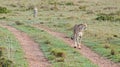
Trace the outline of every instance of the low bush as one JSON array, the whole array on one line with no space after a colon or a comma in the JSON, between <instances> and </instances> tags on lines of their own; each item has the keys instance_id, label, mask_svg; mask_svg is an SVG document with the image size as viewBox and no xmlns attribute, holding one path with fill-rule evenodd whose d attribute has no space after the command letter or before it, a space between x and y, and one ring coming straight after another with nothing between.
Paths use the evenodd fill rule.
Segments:
<instances>
[{"instance_id":1,"label":"low bush","mask_svg":"<svg viewBox=\"0 0 120 67\"><path fill-rule=\"evenodd\" d=\"M115 55L115 50L113 49L111 49L111 55Z\"/></svg>"},{"instance_id":2,"label":"low bush","mask_svg":"<svg viewBox=\"0 0 120 67\"><path fill-rule=\"evenodd\" d=\"M6 19L6 17L4 16L2 17L0 17L0 19Z\"/></svg>"},{"instance_id":3,"label":"low bush","mask_svg":"<svg viewBox=\"0 0 120 67\"><path fill-rule=\"evenodd\" d=\"M0 47L0 67L13 67L13 61L7 59L3 57L3 52L5 48L4 47Z\"/></svg>"},{"instance_id":4,"label":"low bush","mask_svg":"<svg viewBox=\"0 0 120 67\"><path fill-rule=\"evenodd\" d=\"M79 9L85 11L87 6L79 6Z\"/></svg>"},{"instance_id":5,"label":"low bush","mask_svg":"<svg viewBox=\"0 0 120 67\"><path fill-rule=\"evenodd\" d=\"M43 43L47 44L51 44L52 43L48 40L47 40Z\"/></svg>"},{"instance_id":6,"label":"low bush","mask_svg":"<svg viewBox=\"0 0 120 67\"><path fill-rule=\"evenodd\" d=\"M106 13L101 13L97 15L99 17L95 18L95 20L104 21L120 21L120 11L118 11L114 13L104 14Z\"/></svg>"},{"instance_id":7,"label":"low bush","mask_svg":"<svg viewBox=\"0 0 120 67\"><path fill-rule=\"evenodd\" d=\"M52 54L57 57L65 57L65 52L61 50L56 48L57 49L53 49L51 50L51 54Z\"/></svg>"},{"instance_id":8,"label":"low bush","mask_svg":"<svg viewBox=\"0 0 120 67\"><path fill-rule=\"evenodd\" d=\"M9 13L11 11L9 10L5 7L1 7L0 5L0 13Z\"/></svg>"},{"instance_id":9,"label":"low bush","mask_svg":"<svg viewBox=\"0 0 120 67\"><path fill-rule=\"evenodd\" d=\"M101 21L102 20L103 21L107 20L112 21L114 20L114 17L112 15L108 14L98 14L98 17L95 19Z\"/></svg>"},{"instance_id":10,"label":"low bush","mask_svg":"<svg viewBox=\"0 0 120 67\"><path fill-rule=\"evenodd\" d=\"M105 44L104 47L104 48L108 49L106 48L110 48L110 45L109 44Z\"/></svg>"},{"instance_id":11,"label":"low bush","mask_svg":"<svg viewBox=\"0 0 120 67\"><path fill-rule=\"evenodd\" d=\"M65 3L65 5L74 5L74 3L72 2L69 2Z\"/></svg>"},{"instance_id":12,"label":"low bush","mask_svg":"<svg viewBox=\"0 0 120 67\"><path fill-rule=\"evenodd\" d=\"M15 24L18 25L23 25L25 24L19 21L15 21Z\"/></svg>"},{"instance_id":13,"label":"low bush","mask_svg":"<svg viewBox=\"0 0 120 67\"><path fill-rule=\"evenodd\" d=\"M5 58L0 58L0 67L13 67L13 62L12 61Z\"/></svg>"}]
</instances>

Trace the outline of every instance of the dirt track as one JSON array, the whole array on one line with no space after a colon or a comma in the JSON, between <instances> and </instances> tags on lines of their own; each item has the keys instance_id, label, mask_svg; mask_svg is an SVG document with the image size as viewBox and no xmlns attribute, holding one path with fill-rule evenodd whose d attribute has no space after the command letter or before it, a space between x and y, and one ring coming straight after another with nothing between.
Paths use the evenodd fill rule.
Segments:
<instances>
[{"instance_id":1,"label":"dirt track","mask_svg":"<svg viewBox=\"0 0 120 67\"><path fill-rule=\"evenodd\" d=\"M39 48L38 44L33 41L28 35L10 26L1 26L5 28L6 28L12 32L18 40L20 43L22 47L25 54L25 58L27 59L29 66L30 67L48 67L52 65L48 62L48 61L44 56L42 52ZM98 65L100 67L120 67L120 64L118 64L114 63L109 60L105 58L100 56L87 47L83 45L82 44L82 49L75 49L82 54L84 56L94 63ZM73 46L73 42L70 38L66 38L66 37L67 36L62 33L56 32L52 30L47 27L45 27L41 25L34 25L34 27L36 27L40 29L44 30L50 34L58 38L59 38L70 45L72 48Z\"/></svg>"},{"instance_id":2,"label":"dirt track","mask_svg":"<svg viewBox=\"0 0 120 67\"><path fill-rule=\"evenodd\" d=\"M50 67L50 63L48 61L44 56L42 52L39 48L39 45L32 40L28 35L20 31L19 31L16 29L10 26L4 26L0 25L5 28L6 28L13 33L20 43L25 54L25 58L27 59L29 66L30 67Z\"/></svg>"},{"instance_id":3,"label":"dirt track","mask_svg":"<svg viewBox=\"0 0 120 67\"><path fill-rule=\"evenodd\" d=\"M90 60L94 63L98 65L100 67L120 67L120 64L118 64L114 63L109 60L105 58L100 56L87 47L83 45L82 44L82 49L78 50L80 49L75 49L78 51L84 56ZM42 30L44 30L50 34L56 37L61 39L65 42L68 43L72 48L73 46L73 42L70 38L66 38L66 37L67 36L62 33L56 32L52 30L47 27L40 25L33 25L33 26L38 28Z\"/></svg>"}]
</instances>

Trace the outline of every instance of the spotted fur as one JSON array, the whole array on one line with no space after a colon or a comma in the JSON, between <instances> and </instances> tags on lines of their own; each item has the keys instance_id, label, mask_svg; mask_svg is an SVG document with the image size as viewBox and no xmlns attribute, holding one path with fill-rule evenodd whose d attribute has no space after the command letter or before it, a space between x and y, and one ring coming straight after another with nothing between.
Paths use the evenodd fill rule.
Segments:
<instances>
[{"instance_id":1,"label":"spotted fur","mask_svg":"<svg viewBox=\"0 0 120 67\"><path fill-rule=\"evenodd\" d=\"M77 23L74 27L73 33L74 35L73 34L74 45L75 49L76 47L81 48L81 42L83 34L83 31L87 28L87 24L78 24L77 26Z\"/></svg>"}]
</instances>

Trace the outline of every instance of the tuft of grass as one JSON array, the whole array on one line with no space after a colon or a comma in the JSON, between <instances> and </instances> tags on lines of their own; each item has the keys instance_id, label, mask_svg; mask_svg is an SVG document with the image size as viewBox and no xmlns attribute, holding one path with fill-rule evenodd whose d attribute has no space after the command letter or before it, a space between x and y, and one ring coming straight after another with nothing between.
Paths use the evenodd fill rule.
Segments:
<instances>
[{"instance_id":1,"label":"tuft of grass","mask_svg":"<svg viewBox=\"0 0 120 67\"><path fill-rule=\"evenodd\" d=\"M51 50L51 54L52 54L57 57L65 57L66 56L64 51L63 51L58 48L53 49Z\"/></svg>"},{"instance_id":2,"label":"tuft of grass","mask_svg":"<svg viewBox=\"0 0 120 67\"><path fill-rule=\"evenodd\" d=\"M45 42L43 43L47 44L51 44L50 40L45 40Z\"/></svg>"},{"instance_id":3,"label":"tuft of grass","mask_svg":"<svg viewBox=\"0 0 120 67\"><path fill-rule=\"evenodd\" d=\"M0 67L13 67L14 66L13 61L9 60L5 58L0 58Z\"/></svg>"},{"instance_id":4,"label":"tuft of grass","mask_svg":"<svg viewBox=\"0 0 120 67\"><path fill-rule=\"evenodd\" d=\"M102 13L98 14L98 17L94 19L101 21L120 21L120 16L119 18L120 12L120 11L118 11L114 13L110 13L108 14Z\"/></svg>"},{"instance_id":5,"label":"tuft of grass","mask_svg":"<svg viewBox=\"0 0 120 67\"><path fill-rule=\"evenodd\" d=\"M118 37L118 35L114 34L113 37Z\"/></svg>"},{"instance_id":6,"label":"tuft of grass","mask_svg":"<svg viewBox=\"0 0 120 67\"><path fill-rule=\"evenodd\" d=\"M6 19L5 15L4 17L1 17L0 19Z\"/></svg>"},{"instance_id":7,"label":"tuft of grass","mask_svg":"<svg viewBox=\"0 0 120 67\"><path fill-rule=\"evenodd\" d=\"M66 2L65 5L74 5L74 3L72 2Z\"/></svg>"},{"instance_id":8,"label":"tuft of grass","mask_svg":"<svg viewBox=\"0 0 120 67\"><path fill-rule=\"evenodd\" d=\"M111 47L110 46L109 44L105 44L104 47L105 48L107 49Z\"/></svg>"},{"instance_id":9,"label":"tuft of grass","mask_svg":"<svg viewBox=\"0 0 120 67\"><path fill-rule=\"evenodd\" d=\"M79 9L83 11L86 11L87 6L79 6Z\"/></svg>"},{"instance_id":10,"label":"tuft of grass","mask_svg":"<svg viewBox=\"0 0 120 67\"><path fill-rule=\"evenodd\" d=\"M9 13L11 11L9 10L5 7L1 7L0 5L0 13Z\"/></svg>"},{"instance_id":11,"label":"tuft of grass","mask_svg":"<svg viewBox=\"0 0 120 67\"><path fill-rule=\"evenodd\" d=\"M111 49L111 55L115 55L115 50L113 49Z\"/></svg>"},{"instance_id":12,"label":"tuft of grass","mask_svg":"<svg viewBox=\"0 0 120 67\"><path fill-rule=\"evenodd\" d=\"M19 21L15 21L15 24L18 25L23 25L25 24Z\"/></svg>"},{"instance_id":13,"label":"tuft of grass","mask_svg":"<svg viewBox=\"0 0 120 67\"><path fill-rule=\"evenodd\" d=\"M114 17L112 15L108 14L98 14L98 18L97 16L96 20L102 21L100 20L104 21L108 20L109 21L113 21L114 19Z\"/></svg>"}]
</instances>

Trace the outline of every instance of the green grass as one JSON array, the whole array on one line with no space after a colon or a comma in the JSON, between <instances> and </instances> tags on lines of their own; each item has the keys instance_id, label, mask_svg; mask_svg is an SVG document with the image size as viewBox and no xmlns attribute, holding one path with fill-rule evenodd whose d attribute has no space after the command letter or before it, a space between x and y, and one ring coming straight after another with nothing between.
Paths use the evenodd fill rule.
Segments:
<instances>
[{"instance_id":1,"label":"green grass","mask_svg":"<svg viewBox=\"0 0 120 67\"><path fill-rule=\"evenodd\" d=\"M73 35L72 28L75 24L83 23L87 23L88 25L88 27L83 37L83 42L93 50L97 53L115 62L120 62L120 49L119 51L120 45L120 23L120 14L119 16L120 10L119 11L120 7L120 0L81 0L51 0L53 1L47 0L42 0L44 1L36 0L32 1L22 0L18 1L14 0L10 1L9 0L3 1L5 0L0 0L0 5L1 7L5 7L12 12L5 14L0 14L0 23L4 23L11 24L17 21L22 22L25 24L42 24L56 31L64 33L69 37L70 37ZM37 6L39 11L38 12L38 16L37 18L33 18L33 11L31 10L33 6ZM111 55L110 53L112 49L114 49L116 54L115 55ZM106 49L107 48L104 48L105 43L110 45L110 48ZM54 8L55 6L57 9L57 10ZM99 20L94 20L97 18Z\"/></svg>"},{"instance_id":2,"label":"green grass","mask_svg":"<svg viewBox=\"0 0 120 67\"><path fill-rule=\"evenodd\" d=\"M106 45L98 43L93 42L95 43L88 41L84 41L84 45L85 44L93 50L102 56L103 56L115 62L120 62L120 56L119 52L120 50L119 49L120 47L115 45L112 45L111 43L110 48L105 48L104 46ZM114 49L115 55L112 55L111 52L112 49Z\"/></svg>"},{"instance_id":3,"label":"green grass","mask_svg":"<svg viewBox=\"0 0 120 67\"><path fill-rule=\"evenodd\" d=\"M24 57L24 54L19 43L11 32L4 28L1 28L0 26L0 47L4 47L6 49L4 50L3 51L3 57L4 57L12 61L13 61L14 65L14 67L28 67L28 65Z\"/></svg>"},{"instance_id":4,"label":"green grass","mask_svg":"<svg viewBox=\"0 0 120 67\"><path fill-rule=\"evenodd\" d=\"M119 30L120 30L119 28L120 24L117 22L111 23L113 22L106 22L102 21L104 22L99 23L101 22L94 22L94 25L91 21L91 23L88 23L88 27L84 34L82 42L87 46L89 47L94 51L102 56L103 56L115 62L120 62L120 49L119 51L120 45L120 35L119 37L120 33ZM69 37L70 37L74 34L73 33L71 29L73 23L71 22L72 23L68 23L66 24L71 24L71 26L68 26L64 25L65 23L64 24L60 23L58 25L62 24L61 26L63 27L55 26L57 27L52 26L51 29L64 33ZM111 50L114 49L116 54L115 55L111 55ZM107 44L111 45L110 46L110 48L106 49L104 46Z\"/></svg>"},{"instance_id":5,"label":"green grass","mask_svg":"<svg viewBox=\"0 0 120 67\"><path fill-rule=\"evenodd\" d=\"M40 44L40 49L42 49L42 51L43 51L45 55L49 60L52 64L53 66L51 67L96 67L98 66L94 64L87 59L81 55L73 48L69 46L61 40L58 38L54 38L56 37L52 36L46 32L42 30L40 30L36 28L31 27L27 25L14 25L16 28L26 33L38 43Z\"/></svg>"}]
</instances>

